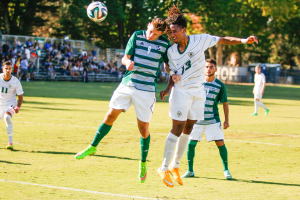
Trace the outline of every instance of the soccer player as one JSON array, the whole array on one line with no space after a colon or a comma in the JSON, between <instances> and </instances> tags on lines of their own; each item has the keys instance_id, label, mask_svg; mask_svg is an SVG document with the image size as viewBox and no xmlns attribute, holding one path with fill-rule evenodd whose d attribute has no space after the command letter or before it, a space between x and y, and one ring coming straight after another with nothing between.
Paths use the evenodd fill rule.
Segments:
<instances>
[{"instance_id":1,"label":"soccer player","mask_svg":"<svg viewBox=\"0 0 300 200\"><path fill-rule=\"evenodd\" d=\"M224 174L226 179L231 179L232 177L228 169L228 156L226 147L224 143L224 135L219 115L218 106L219 102L223 103L223 108L225 116L225 120L223 124L223 128L226 129L229 127L229 110L228 106L226 89L224 84L214 76L217 70L216 61L212 59L207 59L205 67L205 74L204 89L206 93L206 97L204 113L204 120L200 120L196 122L191 133L189 137L189 141L187 154L188 164L188 171L181 177L184 178L194 177L193 163L195 154L195 148L198 141L200 142L202 138L203 132L205 130L206 141L215 141L219 151L223 164L224 170Z\"/></svg>"},{"instance_id":2,"label":"soccer player","mask_svg":"<svg viewBox=\"0 0 300 200\"><path fill-rule=\"evenodd\" d=\"M261 106L265 111L265 116L267 116L269 112L269 111L261 101L264 91L266 83L265 75L262 73L261 72L261 68L258 64L255 68L255 72L256 72L254 81L255 83L255 85L253 89L254 99L255 111L252 115L251 113L252 116L257 116L258 111L258 107Z\"/></svg>"},{"instance_id":3,"label":"soccer player","mask_svg":"<svg viewBox=\"0 0 300 200\"><path fill-rule=\"evenodd\" d=\"M168 63L167 50L170 45L169 40L161 35L165 32L166 24L162 18L155 18L148 24L147 31L135 31L128 41L125 51L125 55L122 59L122 64L126 65L126 71L121 83L114 92L109 105L110 108L105 117L104 120L99 127L91 144L84 150L75 155L75 159L82 159L88 155L91 155L96 153L97 146L102 139L110 130L115 120L116 120L120 113L125 112L132 104L134 105L137 118L137 122L140 133L141 155L139 175L139 179L141 183L144 183L147 177L146 158L147 158L150 142L149 124L153 111L156 99L155 100L156 85L158 73L162 62Z\"/></svg>"},{"instance_id":4,"label":"soccer player","mask_svg":"<svg viewBox=\"0 0 300 200\"><path fill-rule=\"evenodd\" d=\"M170 187L175 187L169 175L169 171L178 183L183 185L179 172L179 164L189 142L189 136L196 121L204 119L205 95L203 84L205 77L204 68L205 70L205 56L204 51L209 48L217 44L225 44L229 45L242 44L246 43L251 44L258 41L255 36L251 36L246 39L231 37L221 37L205 34L186 36L187 21L178 8L174 5L168 12L167 25L167 34L175 43L168 49L169 67L171 71L169 72L172 77L169 82L167 89L161 92L161 98L163 99L169 92L172 87L172 89L169 100L169 115L172 119L172 128L166 139L163 160L161 167L158 168L157 172L165 184ZM176 145L176 149L172 163L171 162Z\"/></svg>"},{"instance_id":5,"label":"soccer player","mask_svg":"<svg viewBox=\"0 0 300 200\"><path fill-rule=\"evenodd\" d=\"M6 129L8 136L8 142L7 149L13 150L13 129L12 118L14 114L19 112L21 106L23 101L23 93L24 93L20 82L17 78L11 75L12 71L12 63L8 61L7 61L3 63L3 72L0 76L1 76L0 81L0 88L1 92L0 99L0 119L4 119L4 120L6 124ZM16 95L18 96L18 100L17 102Z\"/></svg>"}]
</instances>

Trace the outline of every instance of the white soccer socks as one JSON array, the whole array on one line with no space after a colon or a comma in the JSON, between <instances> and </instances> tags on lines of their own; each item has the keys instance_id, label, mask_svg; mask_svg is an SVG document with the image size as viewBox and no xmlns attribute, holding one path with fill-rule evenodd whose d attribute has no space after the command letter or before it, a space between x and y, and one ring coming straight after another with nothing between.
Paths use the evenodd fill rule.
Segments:
<instances>
[{"instance_id":1,"label":"white soccer socks","mask_svg":"<svg viewBox=\"0 0 300 200\"><path fill-rule=\"evenodd\" d=\"M266 112L267 109L264 104L260 101L259 102L259 106L261 106Z\"/></svg>"},{"instance_id":2,"label":"white soccer socks","mask_svg":"<svg viewBox=\"0 0 300 200\"><path fill-rule=\"evenodd\" d=\"M9 139L8 143L13 143L13 126L12 122L11 118L12 120L11 116L6 113L4 115L4 120L6 124L6 129L8 136L8 141Z\"/></svg>"},{"instance_id":3,"label":"white soccer socks","mask_svg":"<svg viewBox=\"0 0 300 200\"><path fill-rule=\"evenodd\" d=\"M179 137L178 137L170 132L167 137L165 142L165 146L163 160L160 170L163 171L169 170L168 169L168 167L170 163L173 156L174 151L176 144L177 141Z\"/></svg>"},{"instance_id":4,"label":"white soccer socks","mask_svg":"<svg viewBox=\"0 0 300 200\"><path fill-rule=\"evenodd\" d=\"M258 113L259 101L255 100L254 99L255 108L255 112L253 112L257 114Z\"/></svg>"},{"instance_id":5,"label":"white soccer socks","mask_svg":"<svg viewBox=\"0 0 300 200\"><path fill-rule=\"evenodd\" d=\"M180 160L181 160L183 156L186 151L187 146L189 142L189 135L182 133L177 142L175 153L172 161L171 166L173 168L178 168L179 166Z\"/></svg>"}]
</instances>

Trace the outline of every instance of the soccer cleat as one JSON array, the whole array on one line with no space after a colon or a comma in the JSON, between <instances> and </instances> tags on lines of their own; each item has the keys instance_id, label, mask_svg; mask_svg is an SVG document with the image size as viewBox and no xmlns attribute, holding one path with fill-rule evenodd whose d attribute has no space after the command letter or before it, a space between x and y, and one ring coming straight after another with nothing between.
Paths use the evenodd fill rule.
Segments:
<instances>
[{"instance_id":1,"label":"soccer cleat","mask_svg":"<svg viewBox=\"0 0 300 200\"><path fill-rule=\"evenodd\" d=\"M224 173L225 178L228 179L232 179L232 175L230 174L229 170L225 170Z\"/></svg>"},{"instance_id":2,"label":"soccer cleat","mask_svg":"<svg viewBox=\"0 0 300 200\"><path fill-rule=\"evenodd\" d=\"M258 114L257 113L253 113L253 114L250 115L252 116L257 116Z\"/></svg>"},{"instance_id":3,"label":"soccer cleat","mask_svg":"<svg viewBox=\"0 0 300 200\"><path fill-rule=\"evenodd\" d=\"M268 108L265 112L265 116L267 116L269 112L269 110Z\"/></svg>"},{"instance_id":4,"label":"soccer cleat","mask_svg":"<svg viewBox=\"0 0 300 200\"><path fill-rule=\"evenodd\" d=\"M140 159L139 166L139 179L141 183L144 183L146 181L147 175L147 171L146 162L142 162Z\"/></svg>"},{"instance_id":5,"label":"soccer cleat","mask_svg":"<svg viewBox=\"0 0 300 200\"><path fill-rule=\"evenodd\" d=\"M180 177L183 178L188 178L196 176L195 175L195 173L190 171L186 171L186 173L182 176Z\"/></svg>"},{"instance_id":6,"label":"soccer cleat","mask_svg":"<svg viewBox=\"0 0 300 200\"><path fill-rule=\"evenodd\" d=\"M97 147L91 145L90 144L87 148L80 152L75 155L75 158L78 159L82 159L86 157L88 155L94 155L96 153L97 149Z\"/></svg>"},{"instance_id":7,"label":"soccer cleat","mask_svg":"<svg viewBox=\"0 0 300 200\"><path fill-rule=\"evenodd\" d=\"M180 176L179 169L180 168L175 168L169 167L169 172L171 173L175 180L176 181L181 185L183 185L183 183Z\"/></svg>"},{"instance_id":8,"label":"soccer cleat","mask_svg":"<svg viewBox=\"0 0 300 200\"><path fill-rule=\"evenodd\" d=\"M169 174L169 171L168 170L162 171L161 171L159 167L157 171L158 174L161 178L165 185L166 184L168 186L173 188L174 186L174 184L173 184Z\"/></svg>"},{"instance_id":9,"label":"soccer cleat","mask_svg":"<svg viewBox=\"0 0 300 200\"><path fill-rule=\"evenodd\" d=\"M10 150L13 150L13 143L8 143L7 147L6 148Z\"/></svg>"}]
</instances>

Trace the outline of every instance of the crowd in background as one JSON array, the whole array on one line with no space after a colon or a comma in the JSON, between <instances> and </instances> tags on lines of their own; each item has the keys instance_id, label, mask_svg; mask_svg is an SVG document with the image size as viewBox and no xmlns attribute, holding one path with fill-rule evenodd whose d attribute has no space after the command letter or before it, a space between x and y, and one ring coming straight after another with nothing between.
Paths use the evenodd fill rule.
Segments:
<instances>
[{"instance_id":1,"label":"crowd in background","mask_svg":"<svg viewBox=\"0 0 300 200\"><path fill-rule=\"evenodd\" d=\"M34 42L28 39L25 44L22 44L19 39L14 38L13 41L6 41L1 47L0 62L11 61L13 65L13 70L12 74L19 77L19 80L34 80L34 77L37 70L37 58L39 58L39 70L47 73L49 79L55 79L56 75L65 76L88 77L88 75L106 74L110 74L116 77L122 77L126 70L126 67L121 62L121 57L119 53L114 60L106 61L98 61L96 57L96 49L88 50L84 49L79 53L74 49L71 44L66 41L62 43L52 43L49 39L43 46L39 44L38 39ZM163 82L167 77L167 75L162 68L160 71L160 78Z\"/></svg>"}]
</instances>

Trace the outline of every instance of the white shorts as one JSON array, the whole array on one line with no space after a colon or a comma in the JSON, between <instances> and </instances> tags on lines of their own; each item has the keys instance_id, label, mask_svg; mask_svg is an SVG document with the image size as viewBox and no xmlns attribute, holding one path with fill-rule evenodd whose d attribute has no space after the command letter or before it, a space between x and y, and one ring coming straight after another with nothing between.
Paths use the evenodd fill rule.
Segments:
<instances>
[{"instance_id":1,"label":"white shorts","mask_svg":"<svg viewBox=\"0 0 300 200\"><path fill-rule=\"evenodd\" d=\"M221 122L218 122L218 123L206 125L199 125L195 124L193 127L193 129L189 137L189 140L193 140L200 141L202 140L203 131L205 131L206 140L209 141L224 140L224 135Z\"/></svg>"},{"instance_id":2,"label":"white shorts","mask_svg":"<svg viewBox=\"0 0 300 200\"><path fill-rule=\"evenodd\" d=\"M150 92L139 90L138 90L134 87L132 87L126 86L121 83L118 87L114 92L111 98L109 105L110 108L117 109L124 109L124 112L133 104L135 108L136 115L138 119L144 122L150 122L154 108L156 100L155 96L155 92Z\"/></svg>"},{"instance_id":3,"label":"white shorts","mask_svg":"<svg viewBox=\"0 0 300 200\"><path fill-rule=\"evenodd\" d=\"M13 108L14 107L16 106L14 105L10 105L12 106L0 106L0 119L1 121L4 117L4 114L7 112L11 113L11 116L12 118L15 112Z\"/></svg>"},{"instance_id":4,"label":"white shorts","mask_svg":"<svg viewBox=\"0 0 300 200\"><path fill-rule=\"evenodd\" d=\"M254 99L258 99L261 100L262 98L262 94L258 93L255 93L254 95Z\"/></svg>"},{"instance_id":5,"label":"white shorts","mask_svg":"<svg viewBox=\"0 0 300 200\"><path fill-rule=\"evenodd\" d=\"M186 121L187 119L192 120L204 120L204 110L206 97L204 89L196 92L185 92L181 90L177 90L173 87L170 95L169 102L169 115L172 119L180 121Z\"/></svg>"}]
</instances>

